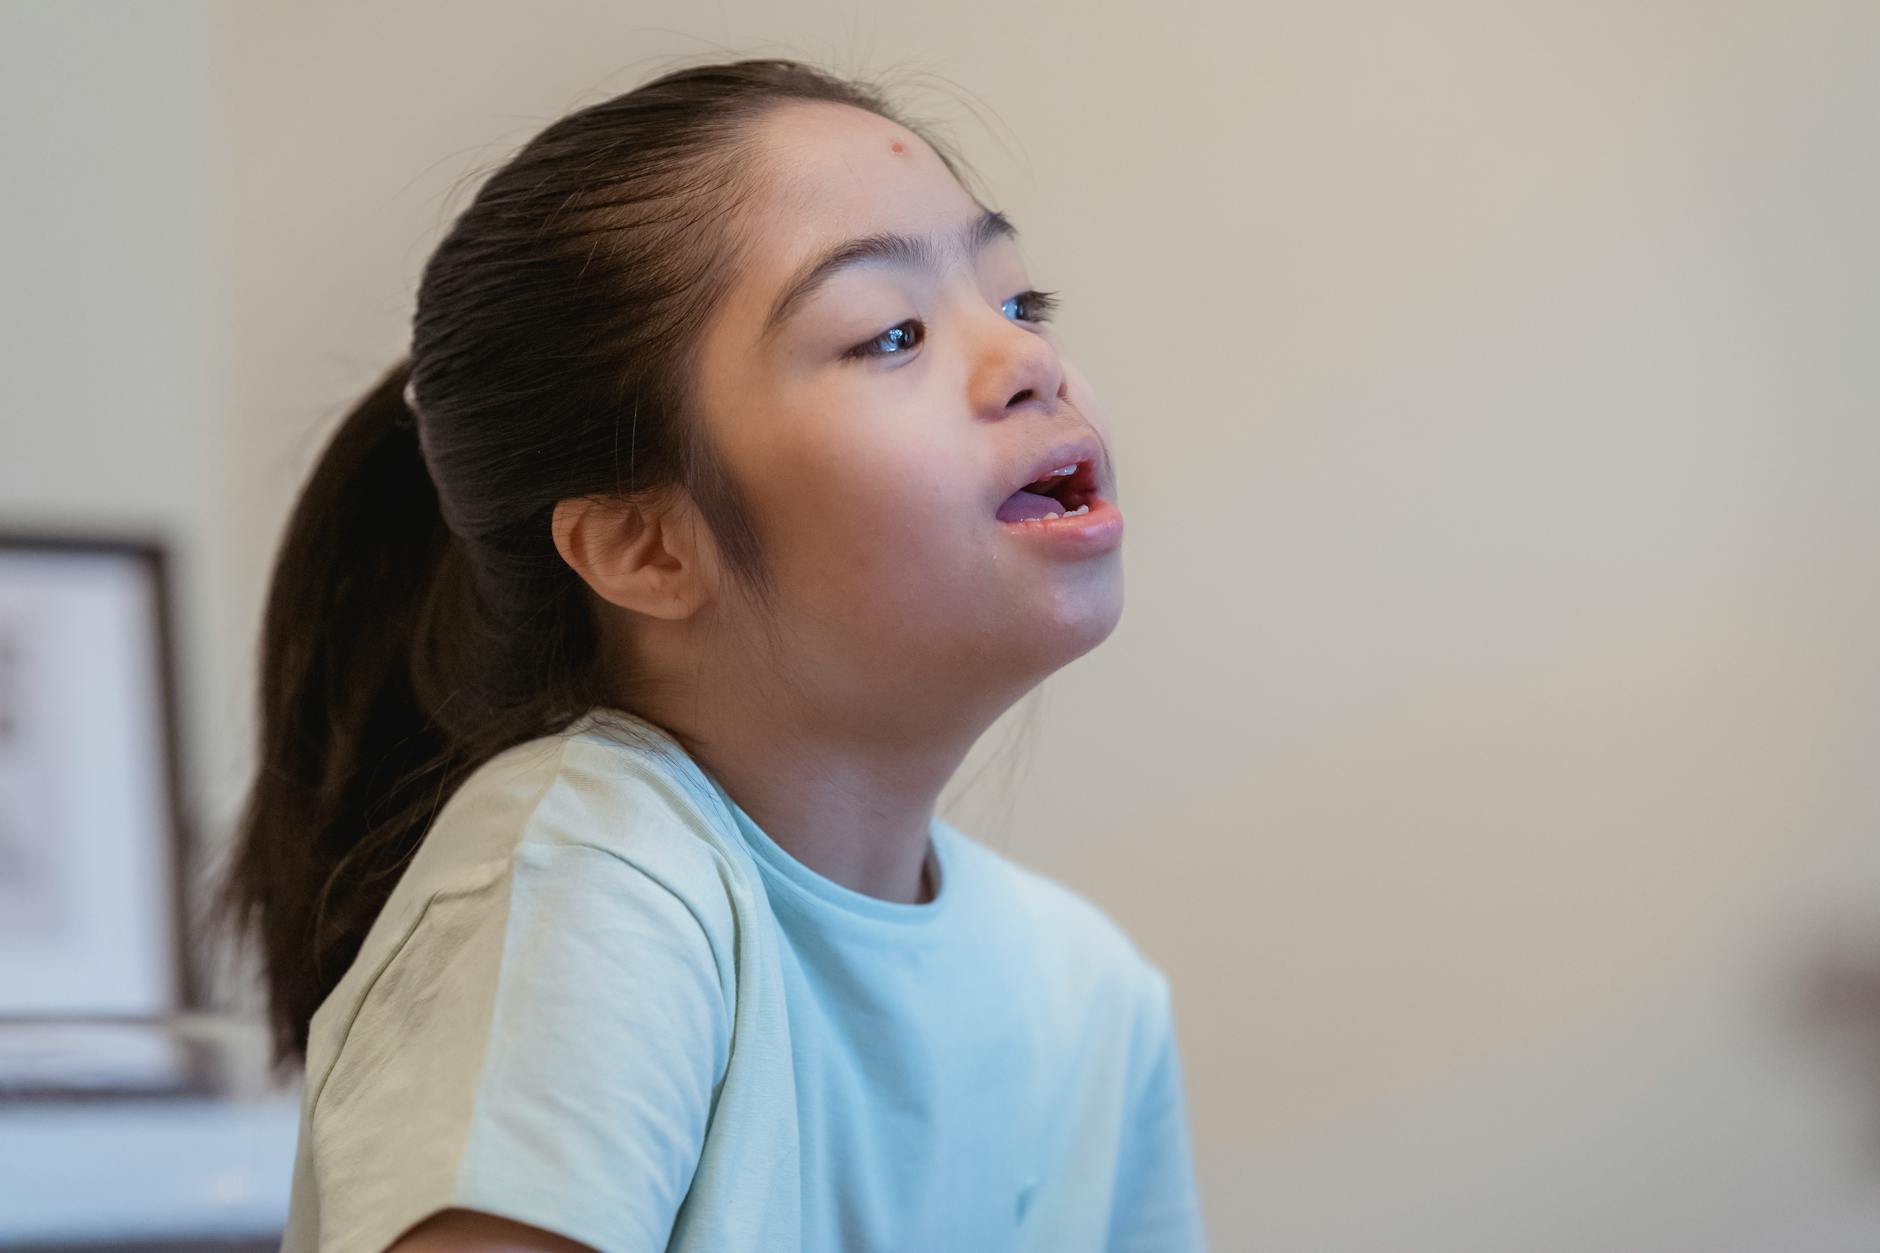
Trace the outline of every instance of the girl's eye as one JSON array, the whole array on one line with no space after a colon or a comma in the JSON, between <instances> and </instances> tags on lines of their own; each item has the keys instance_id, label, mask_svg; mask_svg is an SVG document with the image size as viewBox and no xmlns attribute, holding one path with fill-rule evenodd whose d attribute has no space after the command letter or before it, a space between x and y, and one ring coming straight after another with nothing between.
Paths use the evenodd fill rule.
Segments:
<instances>
[{"instance_id":1,"label":"girl's eye","mask_svg":"<svg viewBox=\"0 0 1880 1253\"><path fill-rule=\"evenodd\" d=\"M843 355L844 359L854 359L903 355L925 340L925 323L918 319L910 319L889 329L871 340L847 350ZM1015 320L1032 323L1042 323L1049 320L1060 304L1056 293L1031 289L1027 289L1007 299L1001 309Z\"/></svg>"},{"instance_id":2,"label":"girl's eye","mask_svg":"<svg viewBox=\"0 0 1880 1253\"><path fill-rule=\"evenodd\" d=\"M1056 293L1036 290L1026 290L1008 299L1005 303L1006 308L1021 304L1028 309L1029 313L1013 313L1009 315L1018 320L1039 323L1049 321L1060 303Z\"/></svg>"},{"instance_id":3,"label":"girl's eye","mask_svg":"<svg viewBox=\"0 0 1880 1253\"><path fill-rule=\"evenodd\" d=\"M873 339L848 350L843 355L845 359L902 355L924 339L924 323L917 319L910 319L877 336ZM892 345L885 348L876 347L883 344Z\"/></svg>"}]
</instances>

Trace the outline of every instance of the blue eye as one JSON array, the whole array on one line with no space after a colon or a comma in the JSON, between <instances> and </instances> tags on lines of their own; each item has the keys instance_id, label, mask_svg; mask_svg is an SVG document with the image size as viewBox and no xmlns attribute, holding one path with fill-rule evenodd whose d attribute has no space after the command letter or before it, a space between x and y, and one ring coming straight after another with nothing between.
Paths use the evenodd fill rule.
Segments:
<instances>
[{"instance_id":1,"label":"blue eye","mask_svg":"<svg viewBox=\"0 0 1880 1253\"><path fill-rule=\"evenodd\" d=\"M904 355L925 340L925 323L918 319L910 319L885 331L871 340L847 350L843 355L844 360ZM1008 298L1000 308L1016 321L1038 324L1049 320L1059 305L1057 293L1028 289Z\"/></svg>"},{"instance_id":2,"label":"blue eye","mask_svg":"<svg viewBox=\"0 0 1880 1253\"><path fill-rule=\"evenodd\" d=\"M924 323L917 319L910 319L847 351L844 355L845 359L902 355L924 339ZM879 351L876 346L887 343L895 345Z\"/></svg>"},{"instance_id":3,"label":"blue eye","mask_svg":"<svg viewBox=\"0 0 1880 1253\"><path fill-rule=\"evenodd\" d=\"M1039 323L1049 321L1060 304L1056 293L1036 290L1026 290L1008 299L1005 303L1006 308L1022 301L1029 309L1029 315L1014 313L1010 315L1017 320Z\"/></svg>"}]
</instances>

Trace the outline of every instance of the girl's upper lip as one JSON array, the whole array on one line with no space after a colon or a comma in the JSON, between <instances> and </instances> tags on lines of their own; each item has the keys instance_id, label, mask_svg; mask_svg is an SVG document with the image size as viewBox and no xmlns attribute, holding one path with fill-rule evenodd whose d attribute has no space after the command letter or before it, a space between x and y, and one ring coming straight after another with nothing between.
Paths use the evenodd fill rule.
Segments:
<instances>
[{"instance_id":1,"label":"girl's upper lip","mask_svg":"<svg viewBox=\"0 0 1880 1253\"><path fill-rule=\"evenodd\" d=\"M1087 434L1062 440L1052 445L1029 461L1023 475L1010 485L995 504L994 509L1013 493L1045 477L1053 470L1072 464L1089 467L1080 471L1077 478L1094 487L1097 477L1096 472L1101 446L1094 436Z\"/></svg>"}]
</instances>

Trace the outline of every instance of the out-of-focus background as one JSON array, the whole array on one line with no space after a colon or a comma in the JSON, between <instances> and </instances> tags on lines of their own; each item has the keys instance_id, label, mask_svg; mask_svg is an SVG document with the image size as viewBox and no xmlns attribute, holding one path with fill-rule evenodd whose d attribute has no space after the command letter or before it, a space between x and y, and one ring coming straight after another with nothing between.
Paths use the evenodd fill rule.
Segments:
<instances>
[{"instance_id":1,"label":"out-of-focus background","mask_svg":"<svg viewBox=\"0 0 1880 1253\"><path fill-rule=\"evenodd\" d=\"M792 55L906 84L900 98L954 136L1023 233L1035 279L1064 293L1063 333L1109 406L1128 525L1124 622L986 738L945 806L963 827L1097 900L1173 979L1205 1216L1219 1250L1838 1253L1880 1248L1880 152L1880 7L1857 2L1255 0L1211 5L687 3L8 3L0 4L0 516L0 692L60 710L83 761L7 760L0 784L0 1006L24 1070L79 1049L61 1015L184 1013L223 1060L209 1089L0 1099L0 1243L270 1238L286 1200L294 1093L266 1084L245 991L213 973L185 988L158 958L221 850L250 767L257 618L273 547L293 493L336 418L404 348L419 268L481 175L551 119L698 55ZM58 928L47 868L68 853L64 901L128 944L111 988L58 978L32 943ZM84 778L83 851L43 849L52 778ZM165 760L191 848L178 909L166 895ZM151 658L154 570L168 585L174 736ZM160 1075L175 1060L92 1039L97 1070ZM67 643L58 681L31 641Z\"/></svg>"}]
</instances>

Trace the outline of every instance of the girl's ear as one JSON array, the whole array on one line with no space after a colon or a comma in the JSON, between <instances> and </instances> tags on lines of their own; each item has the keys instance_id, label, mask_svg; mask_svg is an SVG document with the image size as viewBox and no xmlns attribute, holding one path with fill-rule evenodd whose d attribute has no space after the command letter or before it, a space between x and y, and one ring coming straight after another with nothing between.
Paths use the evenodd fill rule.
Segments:
<instances>
[{"instance_id":1,"label":"girl's ear","mask_svg":"<svg viewBox=\"0 0 1880 1253\"><path fill-rule=\"evenodd\" d=\"M717 577L717 553L708 529L688 494L676 490L631 501L616 497L591 496L566 498L556 503L551 520L552 539L561 557L600 598L618 607L670 621L689 617L710 601Z\"/></svg>"}]
</instances>

